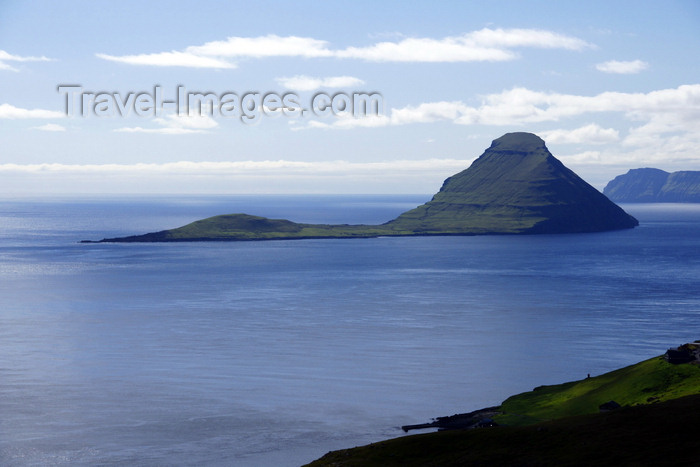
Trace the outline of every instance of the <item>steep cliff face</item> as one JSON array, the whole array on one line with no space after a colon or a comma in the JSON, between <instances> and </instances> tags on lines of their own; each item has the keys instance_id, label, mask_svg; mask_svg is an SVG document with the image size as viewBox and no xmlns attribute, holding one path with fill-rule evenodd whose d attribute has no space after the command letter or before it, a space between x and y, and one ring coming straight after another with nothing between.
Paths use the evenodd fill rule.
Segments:
<instances>
[{"instance_id":1,"label":"steep cliff face","mask_svg":"<svg viewBox=\"0 0 700 467\"><path fill-rule=\"evenodd\" d=\"M700 202L700 171L682 171L670 173L659 169L651 168L630 169L626 174L618 176L607 184L604 190L605 195L615 202L638 203L657 203L661 202L692 203Z\"/></svg>"},{"instance_id":2,"label":"steep cliff face","mask_svg":"<svg viewBox=\"0 0 700 467\"><path fill-rule=\"evenodd\" d=\"M412 230L425 233L470 231L476 233L556 233L589 232L630 228L639 225L637 221L566 167L549 152L543 140L532 133L509 133L493 141L492 145L467 169L447 179L440 190L431 201L403 214L386 225L392 228Z\"/></svg>"}]
</instances>

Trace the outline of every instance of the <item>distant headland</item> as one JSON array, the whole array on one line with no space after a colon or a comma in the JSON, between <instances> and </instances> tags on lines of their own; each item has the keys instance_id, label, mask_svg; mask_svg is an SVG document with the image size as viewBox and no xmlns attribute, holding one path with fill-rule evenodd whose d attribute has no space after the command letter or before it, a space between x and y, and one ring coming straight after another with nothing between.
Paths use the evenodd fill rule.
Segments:
<instances>
[{"instance_id":1,"label":"distant headland","mask_svg":"<svg viewBox=\"0 0 700 467\"><path fill-rule=\"evenodd\" d=\"M565 166L550 153L542 139L531 133L518 132L507 134L493 141L491 145L469 168L446 179L438 193L428 202L404 213L395 219L380 225L337 225L296 223L288 220L272 219L246 214L225 214L197 221L179 228L134 236L104 239L99 242L144 242L223 241L327 238L360 238L389 236L584 233L632 228L638 225L638 221Z\"/></svg>"},{"instance_id":2,"label":"distant headland","mask_svg":"<svg viewBox=\"0 0 700 467\"><path fill-rule=\"evenodd\" d=\"M680 171L671 173L655 168L630 169L626 174L618 176L608 183L603 193L615 202L630 203L700 203L700 171Z\"/></svg>"}]
</instances>

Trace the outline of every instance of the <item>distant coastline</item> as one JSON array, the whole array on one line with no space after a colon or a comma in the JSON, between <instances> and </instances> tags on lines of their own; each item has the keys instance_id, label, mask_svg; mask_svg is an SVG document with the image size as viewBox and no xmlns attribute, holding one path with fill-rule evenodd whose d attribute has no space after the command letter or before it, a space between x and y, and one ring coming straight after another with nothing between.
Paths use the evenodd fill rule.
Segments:
<instances>
[{"instance_id":1,"label":"distant coastline","mask_svg":"<svg viewBox=\"0 0 700 467\"><path fill-rule=\"evenodd\" d=\"M614 202L627 203L700 203L700 171L680 171L671 173L655 168L630 169L626 174L618 176L608 183L603 192L607 196Z\"/></svg>"}]
</instances>

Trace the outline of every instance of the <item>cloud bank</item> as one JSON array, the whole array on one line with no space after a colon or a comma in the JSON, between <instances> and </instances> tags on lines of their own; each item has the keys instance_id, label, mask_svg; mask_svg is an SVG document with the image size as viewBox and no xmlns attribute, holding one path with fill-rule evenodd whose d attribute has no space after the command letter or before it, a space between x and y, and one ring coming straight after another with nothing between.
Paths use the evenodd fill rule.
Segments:
<instances>
[{"instance_id":1,"label":"cloud bank","mask_svg":"<svg viewBox=\"0 0 700 467\"><path fill-rule=\"evenodd\" d=\"M461 170L470 164L472 160L452 159L426 159L424 160L403 160L372 162L326 161L311 162L307 161L274 160L254 161L226 161L222 162L200 161L183 161L159 163L113 164L64 164L60 163L18 164L10 163L0 164L0 172L45 173L143 173L153 174L178 173L198 175L204 174L255 175L273 174L284 175L328 175L335 174L346 175L351 174L393 172L412 172L421 173L428 171Z\"/></svg>"},{"instance_id":2,"label":"cloud bank","mask_svg":"<svg viewBox=\"0 0 700 467\"><path fill-rule=\"evenodd\" d=\"M325 58L355 59L377 62L450 62L499 61L515 60L518 56L513 49L526 48L577 50L595 47L582 39L550 31L537 29L485 29L443 38L405 38L395 41L385 41L366 46L354 46L338 49L333 49L328 41L308 37L271 35L255 37L230 37L225 40L208 42L202 45L188 47L184 50L119 56L101 53L95 54L99 58L131 65L170 66L223 69L236 67L234 60L248 58L260 59L274 57Z\"/></svg>"},{"instance_id":3,"label":"cloud bank","mask_svg":"<svg viewBox=\"0 0 700 467\"><path fill-rule=\"evenodd\" d=\"M549 123L559 126L565 120L594 114L604 117L611 114L621 114L626 134L615 128L604 128L594 123L571 129L556 129L540 132L548 143L565 144L617 144L618 148L605 152L609 161L625 162L681 160L696 161L700 158L700 83L642 93L605 92L590 96L536 91L521 87L483 96L479 105L469 105L461 101L445 101L431 102L391 109L387 115L361 118L338 118L331 121L310 121L306 126L294 126L294 130L315 129L342 129L396 126L423 123L446 122L462 125L485 125L528 129L527 125ZM597 162L590 151L580 161Z\"/></svg>"},{"instance_id":4,"label":"cloud bank","mask_svg":"<svg viewBox=\"0 0 700 467\"><path fill-rule=\"evenodd\" d=\"M568 130L560 129L542 132L539 134L547 143L564 144L570 143L577 144L604 144L617 142L619 139L619 131L612 128L603 128L596 124L592 123L572 130Z\"/></svg>"},{"instance_id":5,"label":"cloud bank","mask_svg":"<svg viewBox=\"0 0 700 467\"><path fill-rule=\"evenodd\" d=\"M450 121L457 124L470 125L522 126L529 123L557 122L570 118L597 113L620 113L632 122L648 122L636 129L660 133L681 131L696 132L700 125L700 83L643 93L606 92L591 96L537 91L519 87L497 93L482 96L480 105L472 106L460 101L445 101L431 102L391 109L388 115L374 117L337 119L330 123L313 121L307 126L313 128L341 128L390 126L443 121ZM578 135L565 136L561 133L555 134L555 138L567 139L571 141L584 141L587 136L598 141L614 141L617 137L613 130L606 130L592 124L578 130Z\"/></svg>"}]
</instances>

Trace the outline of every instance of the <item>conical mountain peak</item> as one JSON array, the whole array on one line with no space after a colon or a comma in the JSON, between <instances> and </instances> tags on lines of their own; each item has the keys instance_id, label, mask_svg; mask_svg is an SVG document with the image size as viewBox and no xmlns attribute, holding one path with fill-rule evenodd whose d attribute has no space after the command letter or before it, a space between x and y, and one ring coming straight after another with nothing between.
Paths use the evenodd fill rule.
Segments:
<instances>
[{"instance_id":1,"label":"conical mountain peak","mask_svg":"<svg viewBox=\"0 0 700 467\"><path fill-rule=\"evenodd\" d=\"M546 150L545 141L535 134L524 132L514 132L512 133L508 133L493 141L489 150L503 152L534 153L542 150Z\"/></svg>"},{"instance_id":2,"label":"conical mountain peak","mask_svg":"<svg viewBox=\"0 0 700 467\"><path fill-rule=\"evenodd\" d=\"M521 132L507 134L493 141L492 145L467 169L447 179L440 190L431 201L403 214L388 224L395 228L407 228L427 234L440 232L505 233L564 233L601 231L635 227L638 222L564 165L550 153L542 139L534 134Z\"/></svg>"}]
</instances>

